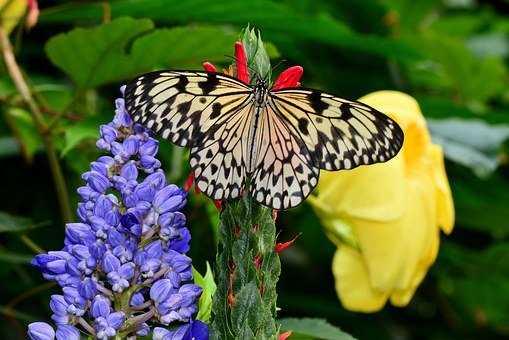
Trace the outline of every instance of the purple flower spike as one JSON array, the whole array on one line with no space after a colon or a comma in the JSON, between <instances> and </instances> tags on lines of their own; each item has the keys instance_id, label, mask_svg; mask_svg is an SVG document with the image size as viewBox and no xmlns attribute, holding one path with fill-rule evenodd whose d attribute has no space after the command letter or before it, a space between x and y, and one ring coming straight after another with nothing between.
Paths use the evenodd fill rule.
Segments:
<instances>
[{"instance_id":1,"label":"purple flower spike","mask_svg":"<svg viewBox=\"0 0 509 340\"><path fill-rule=\"evenodd\" d=\"M56 331L46 323L29 324L28 337L38 340L77 340L83 335L100 339L110 339L116 336L146 336L153 332L155 339L202 339L200 328L204 324L193 320L201 289L193 283L191 259L185 255L188 250L191 236L186 226L186 217L180 210L186 205L186 193L176 186L167 183L157 156L159 144L150 131L133 121L125 109L124 99L120 98L116 100L115 116L111 123L100 126L100 137L96 144L98 148L109 153L90 163L90 170L81 175L85 182L77 191L81 200L77 208L78 222L66 224L63 249L36 256L31 263L40 270L45 279L55 281L62 287L62 294L52 295L50 302L51 318L57 326ZM124 315L128 303L134 312ZM169 325L171 330L164 330L156 325Z\"/></svg>"}]
</instances>

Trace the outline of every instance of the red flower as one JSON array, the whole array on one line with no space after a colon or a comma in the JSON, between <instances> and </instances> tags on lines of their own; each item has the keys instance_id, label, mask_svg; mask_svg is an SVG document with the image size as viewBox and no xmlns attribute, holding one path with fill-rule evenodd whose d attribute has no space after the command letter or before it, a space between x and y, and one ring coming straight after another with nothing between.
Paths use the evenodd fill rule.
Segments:
<instances>
[{"instance_id":1,"label":"red flower","mask_svg":"<svg viewBox=\"0 0 509 340\"><path fill-rule=\"evenodd\" d=\"M303 68L300 66L292 66L281 72L272 87L272 90L277 90L286 88L300 87L300 80L303 74ZM243 44L239 40L235 44L235 60L237 72L237 79L238 79L246 84L249 84L250 79L246 54ZM205 62L202 64L205 71L210 72L217 72L217 68L210 62Z\"/></svg>"},{"instance_id":2,"label":"red flower","mask_svg":"<svg viewBox=\"0 0 509 340\"><path fill-rule=\"evenodd\" d=\"M204 62L202 65L205 71L210 72L217 72L217 69L212 63L208 62Z\"/></svg>"},{"instance_id":3,"label":"red flower","mask_svg":"<svg viewBox=\"0 0 509 340\"><path fill-rule=\"evenodd\" d=\"M193 185L194 181L194 174L195 173L191 172L186 180L183 185L183 190L187 192L190 190Z\"/></svg>"},{"instance_id":4,"label":"red flower","mask_svg":"<svg viewBox=\"0 0 509 340\"><path fill-rule=\"evenodd\" d=\"M286 332L279 334L278 340L285 340L289 338L291 336L292 332L293 331L286 331Z\"/></svg>"},{"instance_id":5,"label":"red flower","mask_svg":"<svg viewBox=\"0 0 509 340\"><path fill-rule=\"evenodd\" d=\"M293 245L293 244L300 235L301 234L299 234L289 241L281 243L276 243L275 248L276 249L274 249L276 253L280 253L288 248Z\"/></svg>"},{"instance_id":6,"label":"red flower","mask_svg":"<svg viewBox=\"0 0 509 340\"><path fill-rule=\"evenodd\" d=\"M303 68L300 66L295 66L288 68L282 72L274 83L272 90L278 90L284 88L300 87L300 80L303 74Z\"/></svg>"},{"instance_id":7,"label":"red flower","mask_svg":"<svg viewBox=\"0 0 509 340\"><path fill-rule=\"evenodd\" d=\"M38 21L39 11L37 0L28 0L28 12L26 20L26 25L29 29L36 25L37 21Z\"/></svg>"},{"instance_id":8,"label":"red flower","mask_svg":"<svg viewBox=\"0 0 509 340\"><path fill-rule=\"evenodd\" d=\"M247 59L244 47L242 43L238 41L235 44L235 57L237 69L237 77L238 79L246 84L249 84L249 74L248 70Z\"/></svg>"}]
</instances>

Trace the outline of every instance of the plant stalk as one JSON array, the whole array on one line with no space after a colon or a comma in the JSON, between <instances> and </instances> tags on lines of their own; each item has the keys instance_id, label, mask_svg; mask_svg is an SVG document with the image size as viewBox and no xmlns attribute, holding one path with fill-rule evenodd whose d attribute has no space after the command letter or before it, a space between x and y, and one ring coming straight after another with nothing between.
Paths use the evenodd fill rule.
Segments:
<instances>
[{"instance_id":1,"label":"plant stalk","mask_svg":"<svg viewBox=\"0 0 509 340\"><path fill-rule=\"evenodd\" d=\"M221 216L220 233L216 266L217 291L214 297L213 308L212 339L277 339L279 332L279 326L276 321L276 286L280 273L280 260L274 249L276 237L276 229L271 210L258 204L250 196L230 202L225 208Z\"/></svg>"},{"instance_id":2,"label":"plant stalk","mask_svg":"<svg viewBox=\"0 0 509 340\"><path fill-rule=\"evenodd\" d=\"M12 80L23 100L27 105L31 113L38 131L44 142L50 168L54 181L62 218L65 223L72 220L72 213L70 205L69 197L65 180L58 158L51 132L46 123L40 109L34 99L31 93L28 85L15 58L12 47L6 32L0 27L0 47L2 51L4 61L9 74Z\"/></svg>"}]
</instances>

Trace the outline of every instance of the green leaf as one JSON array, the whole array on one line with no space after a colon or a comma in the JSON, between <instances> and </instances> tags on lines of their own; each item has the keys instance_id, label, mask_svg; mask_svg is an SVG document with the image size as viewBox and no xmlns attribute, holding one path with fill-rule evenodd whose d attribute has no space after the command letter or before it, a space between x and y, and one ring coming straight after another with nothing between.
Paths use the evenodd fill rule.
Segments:
<instances>
[{"instance_id":1,"label":"green leaf","mask_svg":"<svg viewBox=\"0 0 509 340\"><path fill-rule=\"evenodd\" d=\"M140 73L162 68L197 68L204 60L221 61L226 60L226 54L231 54L231 50L236 37L233 31L225 28L213 26L188 26L153 30L154 26L151 20L145 19L119 18L109 23L100 25L93 28L77 28L67 33L58 35L50 39L46 45L46 52L51 61L69 75L80 88L90 88L116 81L126 80Z\"/></svg>"},{"instance_id":2,"label":"green leaf","mask_svg":"<svg viewBox=\"0 0 509 340\"><path fill-rule=\"evenodd\" d=\"M493 58L476 58L461 39L429 32L420 36L410 35L405 37L406 41L413 43L416 48L420 49L423 58L412 61L406 72L412 84L416 87L425 87L434 92L439 92L453 97L457 97L459 101L475 109L482 110L488 100L502 93L506 88L506 79L507 72L501 59Z\"/></svg>"},{"instance_id":3,"label":"green leaf","mask_svg":"<svg viewBox=\"0 0 509 340\"><path fill-rule=\"evenodd\" d=\"M212 298L217 288L213 275L211 268L208 262L206 264L206 272L204 277L193 267L193 275L195 284L201 287L203 291L199 300L198 306L199 310L197 315L197 319L207 323L210 319L212 308Z\"/></svg>"},{"instance_id":4,"label":"green leaf","mask_svg":"<svg viewBox=\"0 0 509 340\"><path fill-rule=\"evenodd\" d=\"M115 80L121 79L131 67L129 58L124 52L131 39L153 28L153 22L147 19L136 20L129 18L122 18L90 29L77 28L67 33L60 34L50 39L45 46L46 53L51 61L69 75L80 88L89 88Z\"/></svg>"},{"instance_id":5,"label":"green leaf","mask_svg":"<svg viewBox=\"0 0 509 340\"><path fill-rule=\"evenodd\" d=\"M261 29L270 40L278 44L278 40L285 41L292 39L292 43L303 47L303 42L324 43L333 46L361 51L393 58L397 60L408 60L414 58L418 55L415 49L406 43L374 35L360 34L353 31L344 23L327 15L304 15L296 12L290 4L265 0L243 1L217 0L213 2L202 0L139 0L130 2L117 1L111 3L111 11L117 16L124 16L149 17L160 22L173 23L183 23L194 22L232 24L243 26L247 23L251 23L256 27ZM90 3L78 5L74 3L45 10L40 17L40 22L67 22L77 20L96 20L102 17L102 3Z\"/></svg>"},{"instance_id":6,"label":"green leaf","mask_svg":"<svg viewBox=\"0 0 509 340\"><path fill-rule=\"evenodd\" d=\"M500 32L494 32L474 36L468 39L467 44L468 48L478 57L499 57L503 58L509 56L509 38L507 35Z\"/></svg>"},{"instance_id":7,"label":"green leaf","mask_svg":"<svg viewBox=\"0 0 509 340\"><path fill-rule=\"evenodd\" d=\"M61 156L64 157L67 153L73 149L80 143L85 140L90 139L97 139L99 135L99 128L101 123L105 123L105 118L100 116L93 116L86 120L78 123L70 127L65 130L64 146L61 152Z\"/></svg>"},{"instance_id":8,"label":"green leaf","mask_svg":"<svg viewBox=\"0 0 509 340\"><path fill-rule=\"evenodd\" d=\"M20 254L12 252L1 250L0 251L0 262L5 262L13 264L29 264L33 257L32 255Z\"/></svg>"},{"instance_id":9,"label":"green leaf","mask_svg":"<svg viewBox=\"0 0 509 340\"><path fill-rule=\"evenodd\" d=\"M0 158L5 157L10 157L10 156L19 154L20 150L20 148L19 144L14 137L0 137Z\"/></svg>"},{"instance_id":10,"label":"green leaf","mask_svg":"<svg viewBox=\"0 0 509 340\"><path fill-rule=\"evenodd\" d=\"M43 142L38 132L32 117L29 112L21 108L10 107L5 113L6 120L13 131L15 137L21 145L21 149L28 160L32 159L34 154L43 147Z\"/></svg>"},{"instance_id":11,"label":"green leaf","mask_svg":"<svg viewBox=\"0 0 509 340\"><path fill-rule=\"evenodd\" d=\"M18 233L25 232L29 230L41 227L48 225L48 222L35 223L29 219L24 217L14 216L4 212L0 212L0 233L9 232L13 232Z\"/></svg>"},{"instance_id":12,"label":"green leaf","mask_svg":"<svg viewBox=\"0 0 509 340\"><path fill-rule=\"evenodd\" d=\"M263 308L259 290L254 282L249 282L243 286L235 297L235 304L232 310L232 324L233 326L239 334L245 333L247 328L251 331L256 331L259 329L261 321L262 314L259 309Z\"/></svg>"},{"instance_id":13,"label":"green leaf","mask_svg":"<svg viewBox=\"0 0 509 340\"><path fill-rule=\"evenodd\" d=\"M338 340L353 340L354 338L350 335L342 331L338 328L330 324L326 320L311 318L286 318L278 320L281 324L281 331L292 331L291 339L304 339L302 338L311 339Z\"/></svg>"},{"instance_id":14,"label":"green leaf","mask_svg":"<svg viewBox=\"0 0 509 340\"><path fill-rule=\"evenodd\" d=\"M451 118L439 120L428 119L428 125L432 134L434 142L442 145L446 157L452 160L470 168L480 177L485 177L491 174L497 167L500 160L497 156L500 146L509 136L509 125L489 125L480 120Z\"/></svg>"}]
</instances>

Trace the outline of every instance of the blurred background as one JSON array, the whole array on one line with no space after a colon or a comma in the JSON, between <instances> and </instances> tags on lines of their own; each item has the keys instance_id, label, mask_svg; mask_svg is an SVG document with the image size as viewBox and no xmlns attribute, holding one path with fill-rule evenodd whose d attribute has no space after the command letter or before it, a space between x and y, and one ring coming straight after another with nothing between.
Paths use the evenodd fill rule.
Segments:
<instances>
[{"instance_id":1,"label":"blurred background","mask_svg":"<svg viewBox=\"0 0 509 340\"><path fill-rule=\"evenodd\" d=\"M456 214L456 224L450 236L441 235L439 256L406 308L387 305L377 313L357 313L344 309L335 292L331 263L336 246L326 238L319 219L309 204L281 213L277 224L283 241L301 233L294 246L282 253L282 273L279 285L279 304L281 317L321 317L360 339L492 339L509 337L509 169L508 165L509 109L508 65L509 47L509 0L350 0L336 1L308 0L286 1L253 0L249 1L213 0L49 1L39 1L39 17L34 11L35 1L0 1L2 27L9 35L16 57L39 104L49 132L41 132L2 64L0 68L0 167L1 171L0 220L0 333L3 339L23 339L27 322L49 319L48 297L57 290L28 264L36 251L61 249L64 225L48 157L48 139L62 169L67 187L70 208L74 211L78 199L75 189L82 184L80 176L98 155L94 145L99 125L111 120L120 86L137 74L156 69L199 69L205 59L225 68L230 62L234 43L247 23L260 29L274 65L284 60L276 72L293 65L304 66L303 85L354 99L376 90L400 90L413 96L420 105L435 143L443 145ZM218 215L213 204L202 196L191 194L187 212L193 237L190 255L196 268L202 273L215 256L215 237ZM188 175L187 153L162 142L159 156L170 180L181 185Z\"/></svg>"}]
</instances>

